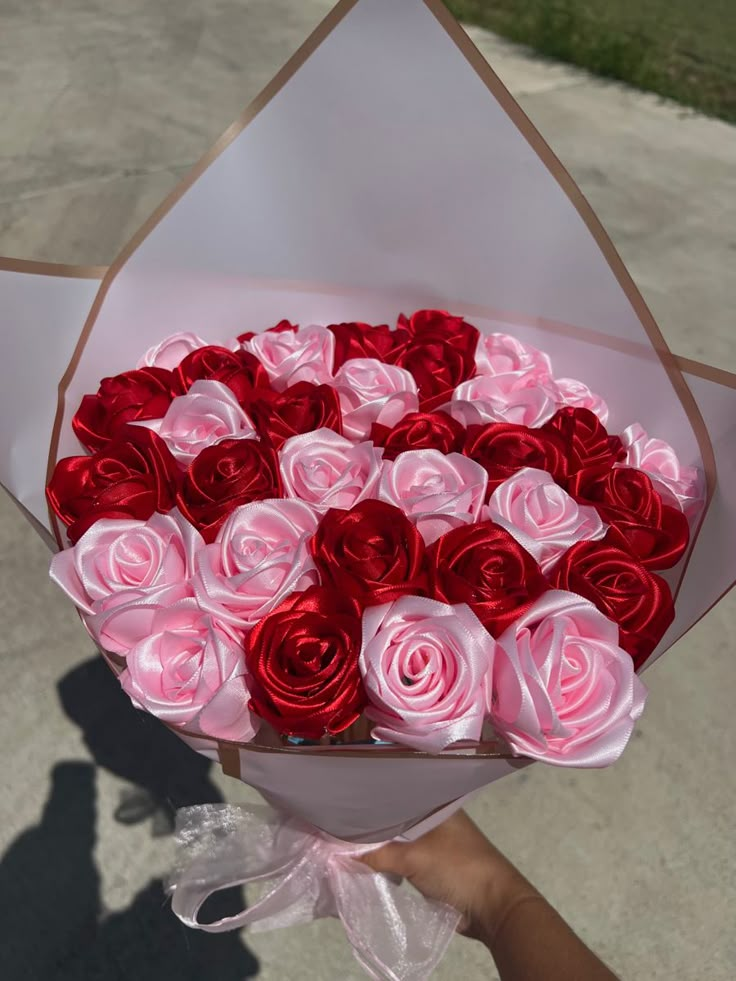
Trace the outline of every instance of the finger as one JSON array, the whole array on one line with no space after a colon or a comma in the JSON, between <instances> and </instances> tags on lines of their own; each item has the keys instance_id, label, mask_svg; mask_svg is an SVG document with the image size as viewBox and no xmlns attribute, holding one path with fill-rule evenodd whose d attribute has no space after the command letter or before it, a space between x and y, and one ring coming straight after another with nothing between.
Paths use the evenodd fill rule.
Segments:
<instances>
[{"instance_id":1,"label":"finger","mask_svg":"<svg viewBox=\"0 0 736 981\"><path fill-rule=\"evenodd\" d=\"M398 843L389 843L360 856L361 861L377 872L403 877L405 873L405 846Z\"/></svg>"}]
</instances>

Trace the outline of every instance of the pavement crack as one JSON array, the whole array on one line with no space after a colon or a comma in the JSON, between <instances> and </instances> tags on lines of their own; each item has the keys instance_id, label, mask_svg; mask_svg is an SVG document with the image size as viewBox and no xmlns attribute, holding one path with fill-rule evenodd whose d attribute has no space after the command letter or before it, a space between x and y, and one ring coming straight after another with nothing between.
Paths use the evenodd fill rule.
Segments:
<instances>
[{"instance_id":1,"label":"pavement crack","mask_svg":"<svg viewBox=\"0 0 736 981\"><path fill-rule=\"evenodd\" d=\"M57 192L71 191L92 186L100 186L120 181L125 181L170 172L174 175L183 168L188 168L192 166L192 160L184 163L179 162L153 167L132 167L119 169L95 176L88 176L74 180L56 183L30 190L12 193L0 194L0 205L10 204L32 200Z\"/></svg>"}]
</instances>

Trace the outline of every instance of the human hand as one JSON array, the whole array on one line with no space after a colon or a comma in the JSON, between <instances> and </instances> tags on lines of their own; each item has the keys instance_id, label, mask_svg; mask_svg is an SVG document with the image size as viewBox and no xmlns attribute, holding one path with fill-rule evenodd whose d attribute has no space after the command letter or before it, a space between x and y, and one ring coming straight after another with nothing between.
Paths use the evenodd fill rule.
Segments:
<instances>
[{"instance_id":1,"label":"human hand","mask_svg":"<svg viewBox=\"0 0 736 981\"><path fill-rule=\"evenodd\" d=\"M442 901L459 910L462 915L459 931L491 946L496 932L512 908L522 901L539 895L517 870L490 842L463 810L459 812L414 842L392 842L361 856L361 860L375 871L408 879L416 889L428 898Z\"/></svg>"}]
</instances>

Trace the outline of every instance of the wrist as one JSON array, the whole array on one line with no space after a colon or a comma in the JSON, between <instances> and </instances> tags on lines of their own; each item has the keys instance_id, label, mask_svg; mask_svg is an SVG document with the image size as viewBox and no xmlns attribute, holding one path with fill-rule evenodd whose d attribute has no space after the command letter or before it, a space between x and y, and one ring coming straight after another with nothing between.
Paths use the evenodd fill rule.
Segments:
<instances>
[{"instance_id":1,"label":"wrist","mask_svg":"<svg viewBox=\"0 0 736 981\"><path fill-rule=\"evenodd\" d=\"M497 865L486 879L483 891L470 914L471 928L468 932L490 949L501 927L517 906L532 898L541 899L540 895L515 867L503 859L502 867Z\"/></svg>"}]
</instances>

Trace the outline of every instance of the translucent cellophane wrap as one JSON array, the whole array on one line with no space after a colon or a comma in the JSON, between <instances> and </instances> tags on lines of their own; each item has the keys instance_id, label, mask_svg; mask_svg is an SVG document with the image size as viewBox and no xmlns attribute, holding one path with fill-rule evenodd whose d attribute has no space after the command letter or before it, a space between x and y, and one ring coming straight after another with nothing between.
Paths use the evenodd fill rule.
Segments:
<instances>
[{"instance_id":1,"label":"translucent cellophane wrap","mask_svg":"<svg viewBox=\"0 0 736 981\"><path fill-rule=\"evenodd\" d=\"M736 562L735 450L736 382L731 375L674 359L605 233L573 181L439 0L343 0L298 53L146 224L98 283L95 271L8 263L0 268L0 314L3 330L0 445L1 481L39 527L62 541L43 500L47 472L59 458L81 452L70 423L83 394L96 390L101 377L129 369L146 349L175 331L192 331L213 344L243 330L263 330L285 317L295 323L394 322L398 312L433 307L463 314L482 331L510 332L550 353L558 376L579 378L605 398L611 410L609 430L615 433L634 420L674 446L681 461L702 470L706 500L692 527L692 548L668 577L676 596L676 619L649 663L671 646L732 584ZM469 793L523 765L492 744L431 756L357 742L313 747L290 747L264 736L254 745L236 745L184 734L190 744L260 791L270 802L340 838L371 841L420 827Z\"/></svg>"}]
</instances>

